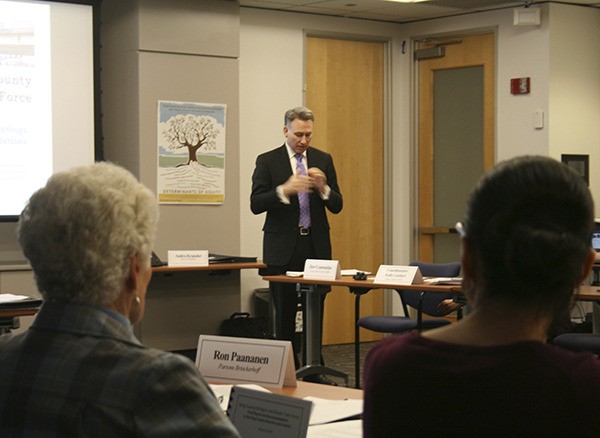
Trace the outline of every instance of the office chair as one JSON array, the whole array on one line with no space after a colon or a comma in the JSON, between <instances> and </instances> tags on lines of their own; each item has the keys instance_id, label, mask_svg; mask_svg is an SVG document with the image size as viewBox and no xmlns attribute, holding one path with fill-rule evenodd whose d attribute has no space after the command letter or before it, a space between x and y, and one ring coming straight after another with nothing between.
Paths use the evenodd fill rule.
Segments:
<instances>
[{"instance_id":1,"label":"office chair","mask_svg":"<svg viewBox=\"0 0 600 438\"><path fill-rule=\"evenodd\" d=\"M553 344L565 349L578 352L584 351L594 353L600 360L600 334L584 333L567 333L556 336L552 342Z\"/></svg>"},{"instance_id":2,"label":"office chair","mask_svg":"<svg viewBox=\"0 0 600 438\"><path fill-rule=\"evenodd\" d=\"M439 317L447 315L438 309L439 304L446 299L452 299L455 294L451 293L441 293L412 290L406 290L396 289L400 297L405 316L382 316L376 315L360 318L357 322L357 326L373 331L383 333L401 333L416 329L420 331L439 327L450 324L449 320ZM417 266L424 277L458 277L461 267L459 262L439 264L415 261L410 263L410 266ZM359 387L360 372L358 339L355 337L355 356L356 387ZM409 317L408 306L417 310L417 318ZM462 309L458 308L458 319L462 318ZM423 314L433 317L434 318L423 318Z\"/></svg>"}]
</instances>

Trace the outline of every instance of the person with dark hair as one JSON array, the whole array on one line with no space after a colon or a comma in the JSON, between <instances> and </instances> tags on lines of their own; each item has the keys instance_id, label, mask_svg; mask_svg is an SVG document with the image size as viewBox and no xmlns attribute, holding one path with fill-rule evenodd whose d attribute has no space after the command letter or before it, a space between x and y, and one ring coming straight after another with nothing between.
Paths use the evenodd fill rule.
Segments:
<instances>
[{"instance_id":1,"label":"person with dark hair","mask_svg":"<svg viewBox=\"0 0 600 438\"><path fill-rule=\"evenodd\" d=\"M336 214L342 210L343 200L337 181L336 172L331 155L310 145L313 132L314 115L310 109L298 106L285 112L283 132L286 142L281 146L258 156L252 179L252 189L250 203L253 214L267 213L263 229L263 262L269 266L260 271L260 275L275 275L284 274L288 271L303 271L306 259L331 259L330 228L326 211ZM277 339L292 341L295 353L300 349L295 340L295 319L298 306L298 299L294 284L271 283L270 287L275 307L275 326ZM328 384L336 383L323 375L306 376L304 380ZM326 294L322 293L321 309L322 311ZM300 364L294 353L296 368Z\"/></svg>"},{"instance_id":2,"label":"person with dark hair","mask_svg":"<svg viewBox=\"0 0 600 438\"><path fill-rule=\"evenodd\" d=\"M367 355L364 373L364 400L363 431L366 438L401 434L405 436L600 436L600 422L597 417L600 400L600 362L592 354L568 352L546 343L546 335L552 320L569 306L574 291L588 275L594 256L590 245L594 219L594 207L590 193L580 176L563 164L549 158L526 156L502 162L484 175L470 196L464 221L456 226L461 234L463 289L472 310L462 321L439 329L388 338L375 346Z\"/></svg>"},{"instance_id":3,"label":"person with dark hair","mask_svg":"<svg viewBox=\"0 0 600 438\"><path fill-rule=\"evenodd\" d=\"M183 356L143 346L133 333L133 325L141 320L144 312L147 287L151 278L150 257L156 233L158 210L154 194L122 167L103 162L54 174L45 186L32 195L20 217L18 225L19 242L34 271L36 282L44 301L31 327L22 334L0 336L0 437L34 436L39 437L130 437L139 436L172 437L208 436L213 437L239 437L239 433L222 411L212 391L191 360Z\"/></svg>"}]
</instances>

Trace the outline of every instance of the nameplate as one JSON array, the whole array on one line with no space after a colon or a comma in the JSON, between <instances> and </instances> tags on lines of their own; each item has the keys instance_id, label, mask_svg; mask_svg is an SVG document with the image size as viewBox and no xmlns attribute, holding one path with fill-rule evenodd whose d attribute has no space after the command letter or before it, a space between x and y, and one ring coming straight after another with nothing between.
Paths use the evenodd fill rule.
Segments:
<instances>
[{"instance_id":1,"label":"nameplate","mask_svg":"<svg viewBox=\"0 0 600 438\"><path fill-rule=\"evenodd\" d=\"M329 260L307 259L305 263L303 276L305 279L328 280L333 280L341 278L341 270L339 261L335 260Z\"/></svg>"},{"instance_id":2,"label":"nameplate","mask_svg":"<svg viewBox=\"0 0 600 438\"><path fill-rule=\"evenodd\" d=\"M214 382L241 383L252 383L269 387L296 386L296 377L291 342L287 341L207 335L200 335L199 340L196 359L196 365L207 380Z\"/></svg>"},{"instance_id":3,"label":"nameplate","mask_svg":"<svg viewBox=\"0 0 600 438\"><path fill-rule=\"evenodd\" d=\"M260 438L268 436L277 437L306 437L312 408L312 401L235 386L231 390L227 412L228 417L243 438Z\"/></svg>"},{"instance_id":4,"label":"nameplate","mask_svg":"<svg viewBox=\"0 0 600 438\"><path fill-rule=\"evenodd\" d=\"M208 250L193 250L189 251L171 250L168 253L168 267L198 267L209 266L209 261Z\"/></svg>"},{"instance_id":5,"label":"nameplate","mask_svg":"<svg viewBox=\"0 0 600 438\"><path fill-rule=\"evenodd\" d=\"M423 278L418 266L407 266L385 265L381 265L379 268L374 280L375 283L391 284L398 285L407 285L423 283Z\"/></svg>"}]
</instances>

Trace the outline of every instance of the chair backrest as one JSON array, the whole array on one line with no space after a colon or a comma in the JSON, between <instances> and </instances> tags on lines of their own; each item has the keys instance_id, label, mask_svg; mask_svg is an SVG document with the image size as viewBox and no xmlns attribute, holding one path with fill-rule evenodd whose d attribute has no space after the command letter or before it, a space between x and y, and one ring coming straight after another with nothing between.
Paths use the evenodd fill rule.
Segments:
<instances>
[{"instance_id":1,"label":"chair backrest","mask_svg":"<svg viewBox=\"0 0 600 438\"><path fill-rule=\"evenodd\" d=\"M440 264L415 261L410 263L410 266L417 266L424 277L456 277L459 275L461 266L459 262L446 263ZM453 298L453 293L425 293L423 297L422 308L422 312L430 316L445 316L445 313L439 312L438 305L444 300ZM404 310L406 316L408 313L408 306L418 309L422 291L412 290L401 290L399 292Z\"/></svg>"}]
</instances>

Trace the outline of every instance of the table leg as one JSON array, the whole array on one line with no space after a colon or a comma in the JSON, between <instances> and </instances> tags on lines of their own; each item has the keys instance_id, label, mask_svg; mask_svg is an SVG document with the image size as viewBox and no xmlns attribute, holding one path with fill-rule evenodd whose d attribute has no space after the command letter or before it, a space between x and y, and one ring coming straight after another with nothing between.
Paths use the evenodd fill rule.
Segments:
<instances>
[{"instance_id":1,"label":"table leg","mask_svg":"<svg viewBox=\"0 0 600 438\"><path fill-rule=\"evenodd\" d=\"M360 328L358 324L360 317L360 301L362 295L367 293L372 289L363 287L354 287L350 286L350 292L355 295L355 314L354 319L355 329L354 337L355 349L355 388L358 389L360 388Z\"/></svg>"},{"instance_id":2,"label":"table leg","mask_svg":"<svg viewBox=\"0 0 600 438\"><path fill-rule=\"evenodd\" d=\"M360 328L358 324L358 321L360 317L360 304L361 294L358 290L355 293L355 357L355 388L358 389L360 388Z\"/></svg>"},{"instance_id":3,"label":"table leg","mask_svg":"<svg viewBox=\"0 0 600 438\"><path fill-rule=\"evenodd\" d=\"M11 330L18 329L20 326L20 320L18 316L10 317L4 317L0 316L0 334L12 333L11 332Z\"/></svg>"},{"instance_id":4,"label":"table leg","mask_svg":"<svg viewBox=\"0 0 600 438\"><path fill-rule=\"evenodd\" d=\"M320 374L337 376L343 378L347 387L348 383L348 375L344 373L322 365L321 360L321 292L313 285L299 285L298 289L302 292L306 294L306 309L305 314L307 319L304 323L304 335L306 340L305 344L307 349L306 356L306 364L295 372L298 379L306 376Z\"/></svg>"}]
</instances>

